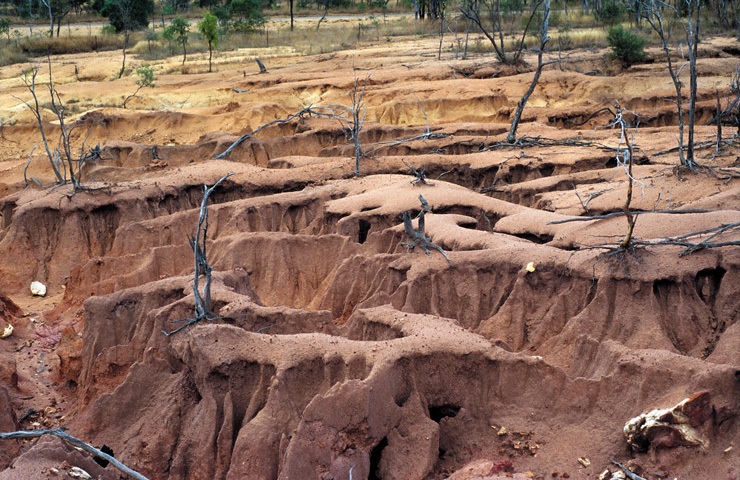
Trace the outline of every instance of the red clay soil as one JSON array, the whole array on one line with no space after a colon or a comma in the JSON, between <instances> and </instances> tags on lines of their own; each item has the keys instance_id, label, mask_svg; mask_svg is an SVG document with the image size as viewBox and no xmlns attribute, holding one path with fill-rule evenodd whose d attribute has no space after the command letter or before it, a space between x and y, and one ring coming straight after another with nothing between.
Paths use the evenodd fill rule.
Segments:
<instances>
[{"instance_id":1,"label":"red clay soil","mask_svg":"<svg viewBox=\"0 0 740 480\"><path fill-rule=\"evenodd\" d=\"M526 109L517 146L502 146L514 108L532 76L499 68L489 56L466 60L431 57L436 39L377 45L328 57L267 57L269 74L243 75L242 58L224 56L214 74L166 74L165 61L157 65L157 88L140 92L126 110L114 108L133 87L134 75L117 81L94 79L95 57L54 57L57 86L65 103L79 106L74 141L101 146L102 159L85 170L84 190L73 192L71 185L48 187L54 176L37 147L23 182L30 149L41 144L31 116L15 97L27 96L10 67L0 68L0 112L6 119L1 146L0 312L16 331L0 343L0 431L63 427L95 446L109 445L121 461L152 479L399 479L596 478L616 460L646 479L738 479L740 470L740 228L730 228L708 241L729 244L687 251L685 246L646 244L740 221L740 149L731 130L716 156L714 146L697 150L698 171L677 169L676 119L670 104L671 84L660 59L621 72L600 52L571 52L562 69L548 67ZM693 427L705 444L631 451L622 430L628 419L707 390L712 415ZM30 441L0 440L0 479L68 478L74 466L99 479L120 477L54 437ZM633 138L636 147L632 209L638 212L634 249L617 250L627 228L623 215L561 223L553 222L622 211L627 187L626 170L614 160L620 137L608 112L575 126L614 101L645 116ZM354 149L336 118L307 115L264 128L222 160L214 159L241 135L305 108L346 104L355 77L368 75L360 177L354 177ZM212 297L216 319L201 321L171 336L164 335L194 313L193 254L187 240L195 231L204 187L233 172L210 197L207 255L214 269ZM726 97L737 60L724 50L733 40L708 38L701 61L697 140L711 144L715 87ZM424 230L449 257L407 248L401 214L421 211L420 195L429 205ZM32 297L28 287L33 280L47 285L47 297ZM415 183L407 164L426 171L428 184ZM79 82L72 74L72 62L84 76Z\"/></svg>"}]
</instances>

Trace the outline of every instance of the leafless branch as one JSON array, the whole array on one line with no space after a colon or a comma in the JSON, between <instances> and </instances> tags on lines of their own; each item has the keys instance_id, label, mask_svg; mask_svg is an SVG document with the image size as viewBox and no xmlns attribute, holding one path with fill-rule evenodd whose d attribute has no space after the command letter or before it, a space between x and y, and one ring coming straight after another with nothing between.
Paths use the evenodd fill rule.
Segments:
<instances>
[{"instance_id":1,"label":"leafless branch","mask_svg":"<svg viewBox=\"0 0 740 480\"><path fill-rule=\"evenodd\" d=\"M624 211L619 211L601 215L582 217L577 217L566 219L553 221L546 223L550 225L562 224L572 222L588 221L612 218L625 215ZM685 214L708 213L714 212L713 210L697 209L685 209L681 210L664 210L634 211L634 213L642 215L658 213L663 214Z\"/></svg>"},{"instance_id":2,"label":"leafless branch","mask_svg":"<svg viewBox=\"0 0 740 480\"><path fill-rule=\"evenodd\" d=\"M82 449L107 461L116 468L125 474L137 480L148 480L147 477L128 467L114 457L67 433L61 428L47 430L19 431L12 432L0 433L0 439L37 438L46 435L51 435L56 436L74 447Z\"/></svg>"}]
</instances>

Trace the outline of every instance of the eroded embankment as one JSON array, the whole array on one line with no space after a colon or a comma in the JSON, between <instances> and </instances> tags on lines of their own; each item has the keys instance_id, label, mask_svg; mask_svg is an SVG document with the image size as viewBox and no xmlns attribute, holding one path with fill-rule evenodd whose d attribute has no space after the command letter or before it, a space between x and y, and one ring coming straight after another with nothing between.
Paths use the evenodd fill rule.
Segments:
<instances>
[{"instance_id":1,"label":"eroded embankment","mask_svg":"<svg viewBox=\"0 0 740 480\"><path fill-rule=\"evenodd\" d=\"M76 388L79 412L72 426L91 441L111 445L126 461L154 478L297 478L302 475L345 477L350 468L361 478L422 478L453 470L479 457L511 459L518 470L569 469L575 449L602 467L625 451L620 426L641 411L708 388L718 415L706 432L713 452L737 437L737 386L732 348L737 315L738 254L728 249L699 253L676 262L678 250L657 250L635 257L600 258L597 251L567 251L557 247L584 225L545 225L559 216L512 205L439 180L433 187L413 187L406 177L378 175L351 182L331 182L291 192L265 194L269 184L232 177L210 205L209 257L215 269L213 303L221 319L198 324L170 337L163 335L192 315L192 254L186 242L198 215L195 180L179 195L167 185L132 193L112 192L108 209L119 213L92 220L84 202L48 220L52 226L15 275L35 271L45 258L48 273L74 263L60 311L84 300L85 319L81 338L69 331L60 345L61 379ZM417 211L421 192L432 207L425 228L453 259L404 250L400 217L404 210ZM20 238L22 221L47 209L44 203L19 206L2 239ZM513 449L511 441L491 426L513 426L538 456ZM711 455L696 462L674 461L671 471L685 476L709 467ZM603 442L578 441L582 429L596 429ZM644 232L656 228L646 215ZM537 265L533 273L523 269L529 261ZM76 240L91 247L72 248Z\"/></svg>"},{"instance_id":2,"label":"eroded embankment","mask_svg":"<svg viewBox=\"0 0 740 480\"><path fill-rule=\"evenodd\" d=\"M654 248L631 255L600 256L600 250L582 249L583 243L597 238L621 238L623 218L553 225L564 216L507 202L515 194L528 204L539 182L564 190L569 174L582 186L605 178L610 160L599 146L574 156L564 145L543 148L542 158L509 151L480 151L451 156L420 155L366 159L366 176L350 180L351 162L291 156L264 169L244 161L185 166L168 178L73 195L60 188L35 199L25 191L4 199L1 248L19 260L3 266L2 288L18 292L32 278L47 282L51 293L65 295L54 315L73 316L84 302L84 319L61 332L59 380L76 391L77 411L71 426L89 441L111 445L124 460L154 478L259 478L346 477L350 467L359 478L437 478L481 457L513 461L516 471L568 471L576 453L603 467L625 453L621 428L626 420L655 406L674 403L699 390L710 390L716 415L703 433L711 441L707 456L695 461L663 456L676 475L701 475L728 442L737 441L737 335L739 255L731 248L699 252L679 260L677 247ZM208 257L214 268L213 305L219 319L200 323L170 337L164 336L193 314L192 278L193 254L187 242L198 219L202 188L231 170L237 172L210 197ZM425 218L426 231L452 260L403 248L402 212L418 213L422 199L432 208ZM658 213L641 215L636 234L645 239L684 233L685 225ZM457 126L435 141L437 146L458 145L463 134L478 149L486 132ZM687 217L696 229L737 220L737 212L726 210ZM415 187L403 172L409 160L445 176ZM473 189L523 182L526 187L497 190L495 199ZM618 194L606 194L605 210L619 208ZM639 173L660 180L660 169L644 167ZM583 430L599 432L600 442L585 441ZM506 424L521 437L496 434ZM417 154L431 147L423 141L412 147Z\"/></svg>"}]
</instances>

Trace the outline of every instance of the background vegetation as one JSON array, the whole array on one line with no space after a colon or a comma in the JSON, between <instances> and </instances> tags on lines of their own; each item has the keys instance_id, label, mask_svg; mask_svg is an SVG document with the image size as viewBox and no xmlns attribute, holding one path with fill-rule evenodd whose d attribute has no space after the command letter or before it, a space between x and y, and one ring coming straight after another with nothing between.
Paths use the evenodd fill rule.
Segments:
<instances>
[{"instance_id":1,"label":"background vegetation","mask_svg":"<svg viewBox=\"0 0 740 480\"><path fill-rule=\"evenodd\" d=\"M446 36L458 56L493 52L493 45L481 33L484 29L496 33L495 38L503 38L503 46L510 51L521 43L522 48L536 48L539 19L535 0L0 0L0 65L24 62L38 56L118 49L124 49L123 73L127 48L147 61L179 54L207 52L214 49L213 38L220 52L247 47L258 48L284 45L306 54L325 53L354 46L363 41L392 41L393 37L408 34ZM642 18L642 0L559 0L552 2L549 51L563 51L579 47L612 47L613 55L622 60L626 66L645 59L643 47L660 45L660 40ZM702 30L705 34L720 32L735 34L740 31L740 0L707 0L702 7ZM667 25L677 25L688 12L688 0L671 0L664 9ZM318 19L327 14L364 14L352 27L334 27ZM197 26L207 15L218 20L217 31L209 30L211 42ZM192 27L174 38L170 24L176 19L192 23ZM89 25L88 35L72 34L70 24ZM314 16L296 29L292 20L300 16ZM473 24L464 12L474 12L480 20L480 26ZM276 17L291 18L291 22L267 23ZM532 28L522 35L531 18ZM109 27L100 30L99 25L108 23ZM682 37L675 34L676 46Z\"/></svg>"}]
</instances>

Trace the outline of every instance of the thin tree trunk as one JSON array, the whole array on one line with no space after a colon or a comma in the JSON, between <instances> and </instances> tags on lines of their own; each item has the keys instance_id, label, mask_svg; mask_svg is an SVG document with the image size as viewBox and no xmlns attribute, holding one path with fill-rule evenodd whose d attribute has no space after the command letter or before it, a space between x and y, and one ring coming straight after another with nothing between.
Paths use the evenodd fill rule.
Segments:
<instances>
[{"instance_id":1,"label":"thin tree trunk","mask_svg":"<svg viewBox=\"0 0 740 480\"><path fill-rule=\"evenodd\" d=\"M552 62L543 63L543 54L546 46L550 39L548 35L550 11L550 0L544 0L544 11L542 24L540 30L540 46L538 54L538 65L531 83L528 89L518 103L506 141L508 143L516 143L516 132L524 109L529 98L535 89L541 75L543 67L552 63Z\"/></svg>"}]
</instances>

